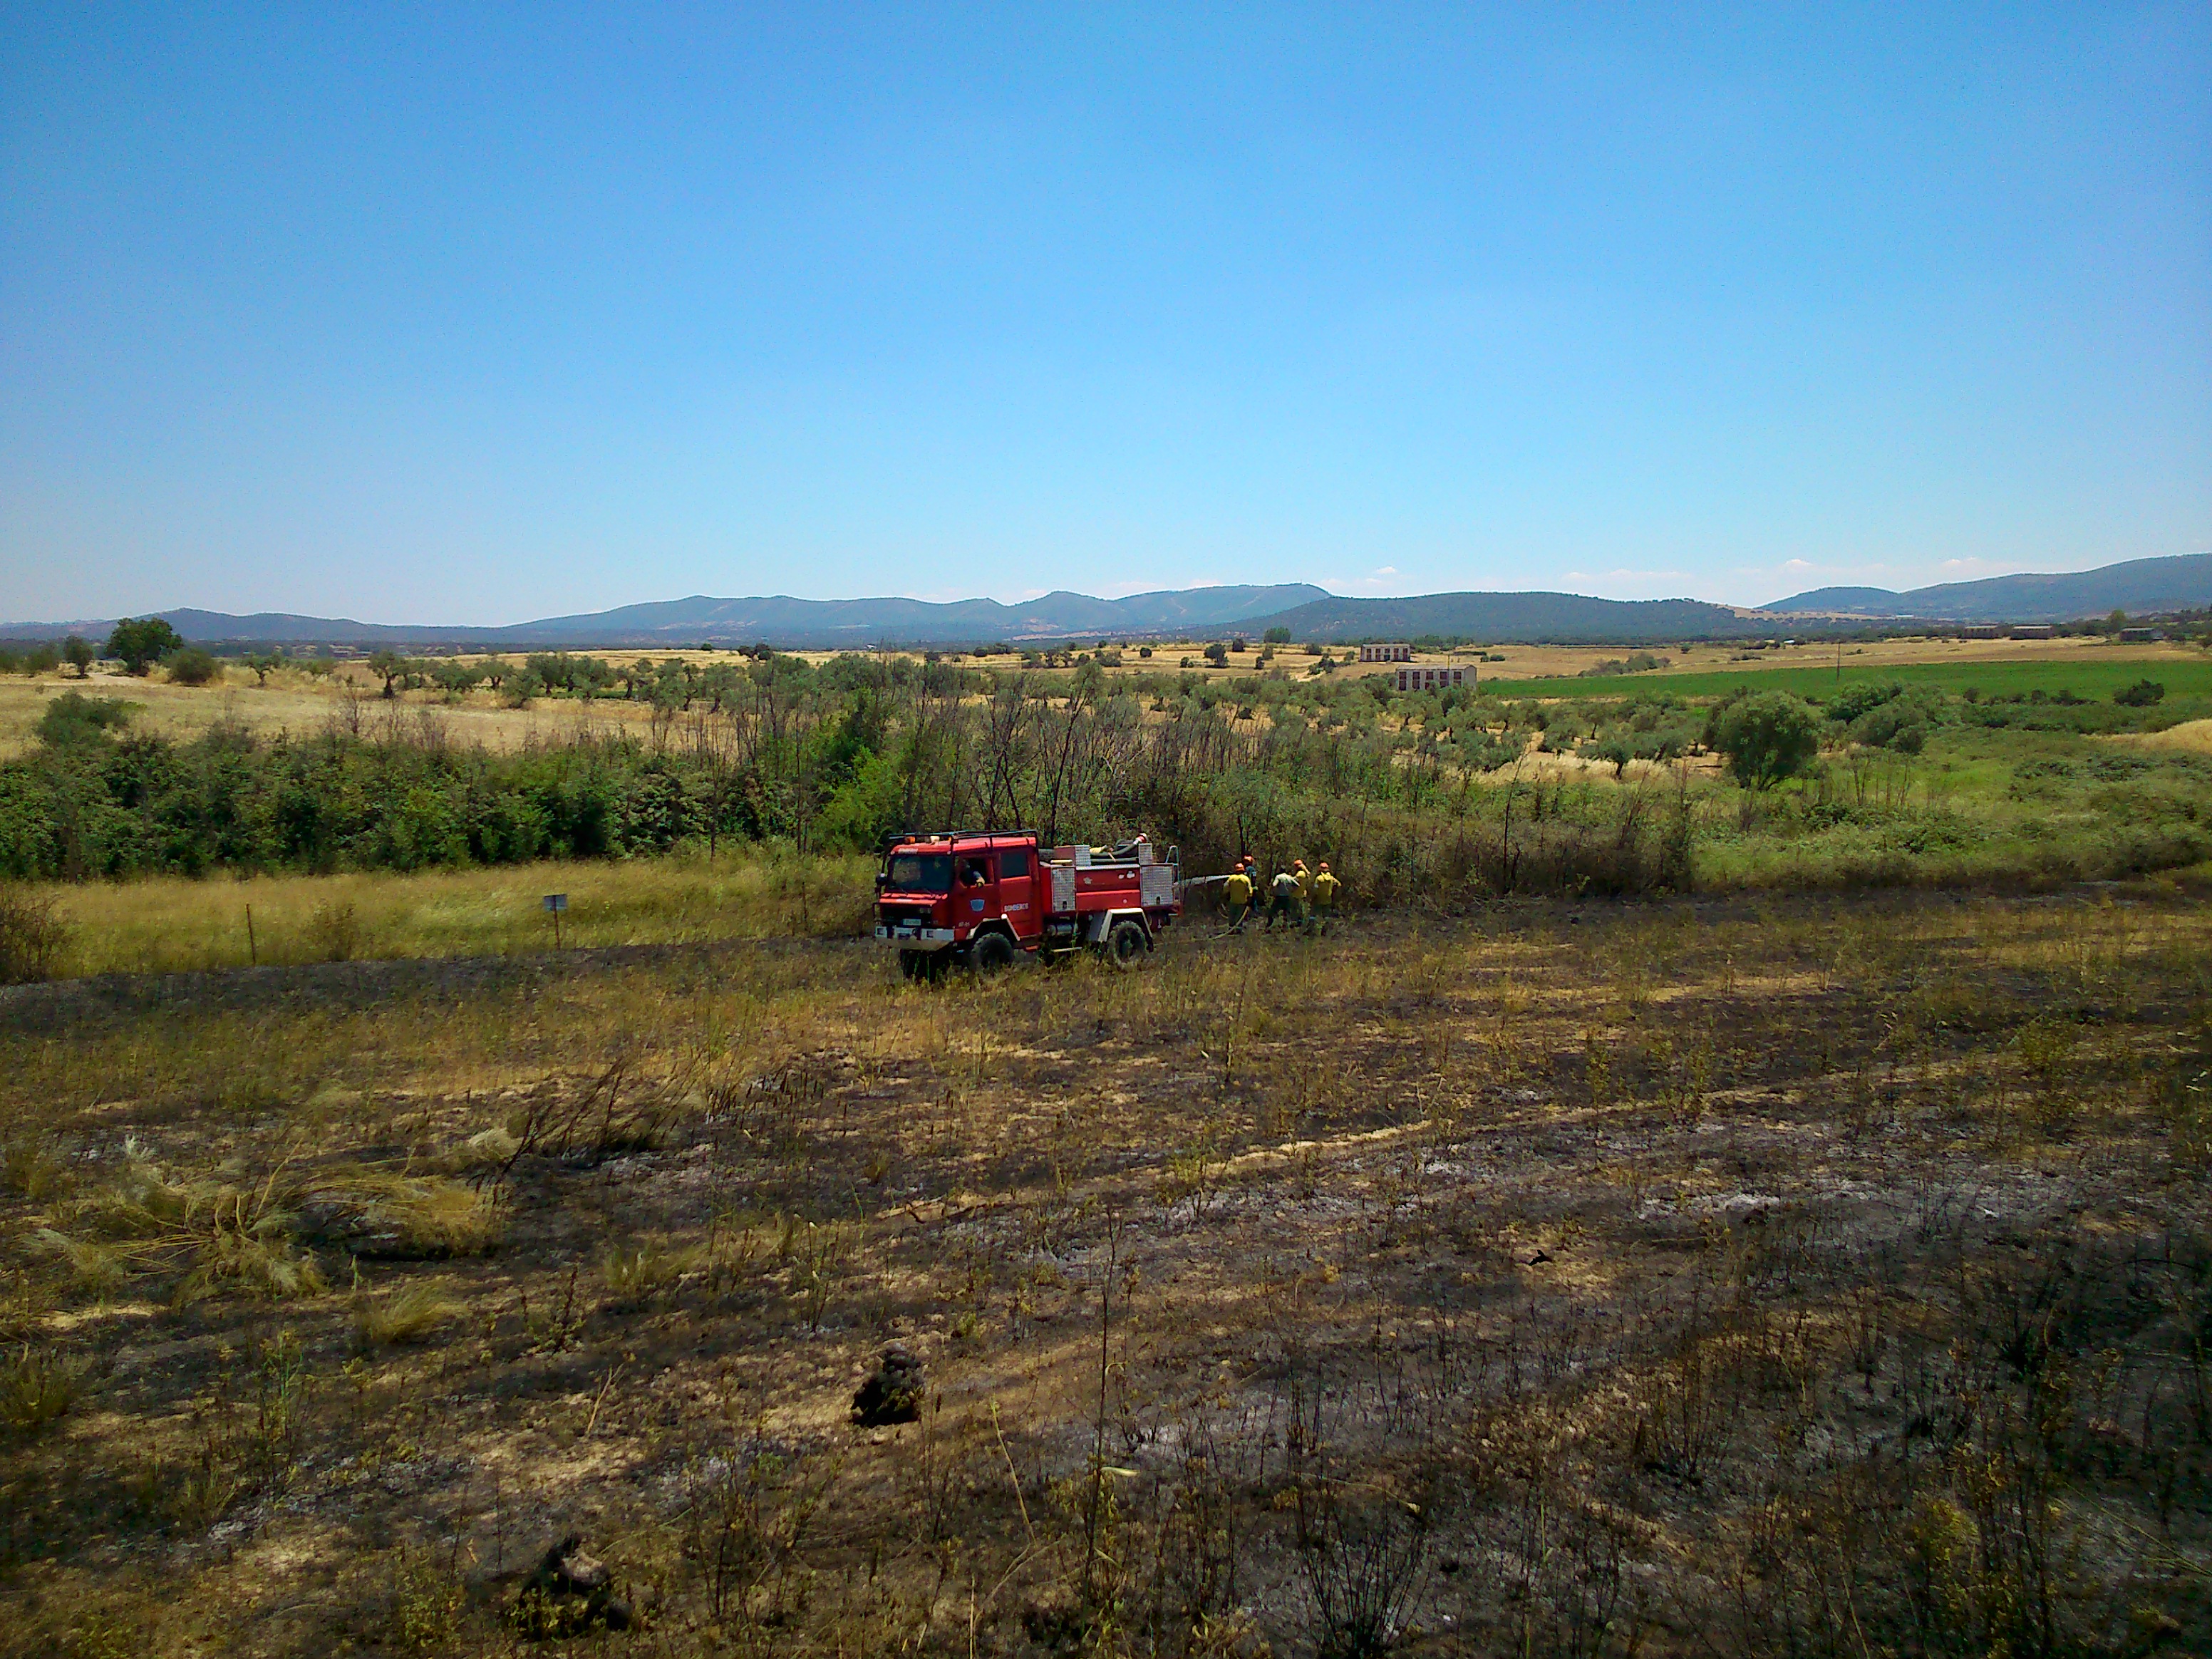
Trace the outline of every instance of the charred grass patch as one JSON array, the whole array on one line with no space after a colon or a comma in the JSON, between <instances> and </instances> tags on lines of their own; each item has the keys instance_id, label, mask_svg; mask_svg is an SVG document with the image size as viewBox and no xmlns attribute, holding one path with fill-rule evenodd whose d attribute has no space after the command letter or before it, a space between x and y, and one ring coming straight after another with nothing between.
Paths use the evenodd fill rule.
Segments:
<instances>
[{"instance_id":1,"label":"charred grass patch","mask_svg":"<svg viewBox=\"0 0 2212 1659\"><path fill-rule=\"evenodd\" d=\"M15 1651L500 1652L571 1638L658 1653L2140 1653L2212 1644L2212 1241L2205 1181L2212 919L2173 896L2126 889L2042 895L1495 906L1457 924L1389 916L1320 939L1176 937L1135 974L1085 964L920 988L861 949L734 945L521 975L378 979L376 994L300 997L210 980L143 1000L56 999L1 1030L0 1563ZM526 1579L572 1533L604 1562L629 1627L587 1633L614 1601L550 1601ZM892 1343L925 1368L915 1420L864 1428L849 1402Z\"/></svg>"}]
</instances>

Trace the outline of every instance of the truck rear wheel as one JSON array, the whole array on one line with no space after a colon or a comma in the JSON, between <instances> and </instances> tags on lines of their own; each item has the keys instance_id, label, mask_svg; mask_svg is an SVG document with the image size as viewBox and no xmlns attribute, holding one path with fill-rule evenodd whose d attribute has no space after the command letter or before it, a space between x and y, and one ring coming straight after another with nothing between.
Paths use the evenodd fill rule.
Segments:
<instances>
[{"instance_id":1,"label":"truck rear wheel","mask_svg":"<svg viewBox=\"0 0 2212 1659\"><path fill-rule=\"evenodd\" d=\"M1013 963L1016 953L1014 947L1003 933L993 933L985 934L975 939L970 948L970 962L975 972L981 976L991 976Z\"/></svg>"},{"instance_id":2,"label":"truck rear wheel","mask_svg":"<svg viewBox=\"0 0 2212 1659\"><path fill-rule=\"evenodd\" d=\"M1115 923L1105 941L1105 954L1117 966L1127 968L1133 965L1137 960L1150 949L1151 942L1144 927L1134 920L1127 919Z\"/></svg>"}]
</instances>

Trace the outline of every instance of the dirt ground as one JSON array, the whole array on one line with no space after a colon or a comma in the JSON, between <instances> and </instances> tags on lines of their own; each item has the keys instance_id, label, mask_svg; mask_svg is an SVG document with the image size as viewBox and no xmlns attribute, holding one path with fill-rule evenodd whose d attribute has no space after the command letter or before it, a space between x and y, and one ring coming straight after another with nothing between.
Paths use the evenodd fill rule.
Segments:
<instances>
[{"instance_id":1,"label":"dirt ground","mask_svg":"<svg viewBox=\"0 0 2212 1659\"><path fill-rule=\"evenodd\" d=\"M1333 1653L2182 1652L2212 1646L2212 1234L2206 1219L2209 913L2185 897L2112 888L2049 895L1506 906L1462 917L1387 916L1322 937L1221 937L1195 919L1133 974L1079 965L917 988L864 945L768 945L88 981L1 992L9 1419L0 1449L1 1643L21 1653L508 1652L607 1603L525 1595L524 1571L569 1533L606 1564L631 1624L592 1651ZM924 1369L910 1421L856 1424L854 1394L894 1344Z\"/></svg>"}]
</instances>

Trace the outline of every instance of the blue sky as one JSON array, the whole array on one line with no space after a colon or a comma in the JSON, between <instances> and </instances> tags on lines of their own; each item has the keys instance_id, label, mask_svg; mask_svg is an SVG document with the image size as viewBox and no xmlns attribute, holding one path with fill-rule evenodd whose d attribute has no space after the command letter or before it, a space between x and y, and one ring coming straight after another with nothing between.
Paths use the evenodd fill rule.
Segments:
<instances>
[{"instance_id":1,"label":"blue sky","mask_svg":"<svg viewBox=\"0 0 2212 1659\"><path fill-rule=\"evenodd\" d=\"M2212 7L135 7L13 4L0 63L0 617L91 617L179 605L487 624L687 593L999 595L1308 579L1348 594L1529 586L1755 602L1832 580L1899 586L2021 568L2061 569L2212 547Z\"/></svg>"}]
</instances>

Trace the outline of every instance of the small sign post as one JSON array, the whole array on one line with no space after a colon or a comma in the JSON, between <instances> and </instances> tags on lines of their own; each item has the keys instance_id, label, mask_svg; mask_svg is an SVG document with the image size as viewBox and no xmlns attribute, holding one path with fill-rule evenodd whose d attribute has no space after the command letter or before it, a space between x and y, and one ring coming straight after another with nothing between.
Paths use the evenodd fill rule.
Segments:
<instances>
[{"instance_id":1,"label":"small sign post","mask_svg":"<svg viewBox=\"0 0 2212 1659\"><path fill-rule=\"evenodd\" d=\"M561 915L568 907L568 896L565 893L546 894L542 900L543 908L552 916L556 951L562 948L561 933Z\"/></svg>"}]
</instances>

